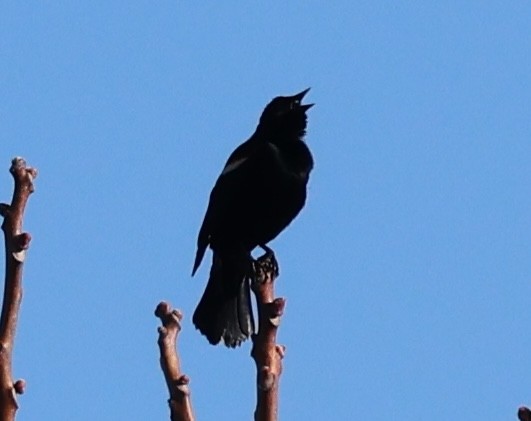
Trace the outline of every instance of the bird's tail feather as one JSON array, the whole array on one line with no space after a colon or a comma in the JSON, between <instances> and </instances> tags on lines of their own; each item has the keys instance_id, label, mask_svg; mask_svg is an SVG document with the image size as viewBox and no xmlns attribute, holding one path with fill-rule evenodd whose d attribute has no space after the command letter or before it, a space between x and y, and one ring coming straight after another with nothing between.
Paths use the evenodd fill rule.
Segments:
<instances>
[{"instance_id":1,"label":"bird's tail feather","mask_svg":"<svg viewBox=\"0 0 531 421\"><path fill-rule=\"evenodd\" d=\"M222 339L227 347L237 347L254 332L254 321L251 302L249 278L249 268L250 260L248 256L234 255L227 255L222 257L214 251L212 266L209 279L204 293L193 315L193 323L200 332L205 335L210 343L215 345Z\"/></svg>"}]
</instances>

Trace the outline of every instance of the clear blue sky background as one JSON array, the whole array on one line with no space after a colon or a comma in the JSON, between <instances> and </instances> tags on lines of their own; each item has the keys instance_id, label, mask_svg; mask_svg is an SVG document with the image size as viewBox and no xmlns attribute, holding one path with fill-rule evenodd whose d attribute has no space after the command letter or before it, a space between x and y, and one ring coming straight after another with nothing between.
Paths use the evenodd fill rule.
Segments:
<instances>
[{"instance_id":1,"label":"clear blue sky background","mask_svg":"<svg viewBox=\"0 0 531 421\"><path fill-rule=\"evenodd\" d=\"M196 278L190 279L195 240L211 188L230 151L252 133L262 108L272 97L312 87L308 99L317 104L310 112L307 140L316 159L307 206L293 225L272 243L282 266L276 292L289 299L279 338L287 347L279 410L283 420L512 420L520 403L531 403L531 308L531 121L531 4L527 1L457 1L222 2L3 2L0 10L0 196L5 202L11 196L10 158L20 154L41 171L27 213L26 228L34 237L26 267L25 292L16 345L15 376L28 379L27 393L20 400L19 420L167 420L167 394L157 359L155 305L166 298L186 315L180 345L185 372L191 377L194 405L199 420L250 420L255 402L255 371L248 344L235 351L210 346L193 328L190 318L209 274L205 264Z\"/></svg>"}]
</instances>

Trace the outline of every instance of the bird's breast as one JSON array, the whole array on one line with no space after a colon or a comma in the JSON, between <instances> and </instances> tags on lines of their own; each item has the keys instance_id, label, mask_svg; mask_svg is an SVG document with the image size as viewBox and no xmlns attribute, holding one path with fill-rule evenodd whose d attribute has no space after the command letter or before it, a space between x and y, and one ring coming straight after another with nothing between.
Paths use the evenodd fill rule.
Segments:
<instances>
[{"instance_id":1,"label":"bird's breast","mask_svg":"<svg viewBox=\"0 0 531 421\"><path fill-rule=\"evenodd\" d=\"M278 169L279 169L283 176L293 177L299 180L303 180L307 181L310 173L313 167L313 160L310 152L307 146L301 141L291 142L281 146L273 143L268 143L269 150Z\"/></svg>"}]
</instances>

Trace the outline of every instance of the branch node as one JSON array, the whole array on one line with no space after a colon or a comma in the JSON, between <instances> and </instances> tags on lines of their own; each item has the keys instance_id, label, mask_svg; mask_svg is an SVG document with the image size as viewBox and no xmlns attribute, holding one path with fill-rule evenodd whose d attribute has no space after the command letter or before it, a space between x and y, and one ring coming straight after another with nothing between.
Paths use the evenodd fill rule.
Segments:
<instances>
[{"instance_id":1,"label":"branch node","mask_svg":"<svg viewBox=\"0 0 531 421\"><path fill-rule=\"evenodd\" d=\"M189 396L190 394L190 389L188 385L175 385L175 389L179 392L184 396Z\"/></svg>"},{"instance_id":2,"label":"branch node","mask_svg":"<svg viewBox=\"0 0 531 421\"><path fill-rule=\"evenodd\" d=\"M184 374L177 379L177 384L182 385L188 385L190 382L190 380L188 376Z\"/></svg>"},{"instance_id":3,"label":"branch node","mask_svg":"<svg viewBox=\"0 0 531 421\"><path fill-rule=\"evenodd\" d=\"M0 203L0 216L5 217L3 218L7 217L10 211L10 205L5 203Z\"/></svg>"},{"instance_id":4,"label":"branch node","mask_svg":"<svg viewBox=\"0 0 531 421\"><path fill-rule=\"evenodd\" d=\"M280 316L282 315L285 307L286 301L284 298L278 297L280 298L276 298L271 304L273 305L271 307L273 308L274 312L275 315Z\"/></svg>"},{"instance_id":5,"label":"branch node","mask_svg":"<svg viewBox=\"0 0 531 421\"><path fill-rule=\"evenodd\" d=\"M22 233L13 237L13 248L15 252L21 252L19 251L27 250L31 241L31 235L28 233Z\"/></svg>"},{"instance_id":6,"label":"branch node","mask_svg":"<svg viewBox=\"0 0 531 421\"><path fill-rule=\"evenodd\" d=\"M286 300L283 298L277 298L271 302L267 304L267 310L269 314L269 321L273 326L278 328L284 311Z\"/></svg>"},{"instance_id":7,"label":"branch node","mask_svg":"<svg viewBox=\"0 0 531 421\"><path fill-rule=\"evenodd\" d=\"M24 249L23 251L17 252L13 252L12 255L16 262L17 261L19 263L23 263L25 260L26 255L26 251Z\"/></svg>"},{"instance_id":8,"label":"branch node","mask_svg":"<svg viewBox=\"0 0 531 421\"><path fill-rule=\"evenodd\" d=\"M286 353L286 347L283 345L279 345L277 344L275 348L275 350L278 356L282 359L283 359Z\"/></svg>"},{"instance_id":9,"label":"branch node","mask_svg":"<svg viewBox=\"0 0 531 421\"><path fill-rule=\"evenodd\" d=\"M15 235L12 240L12 244L13 250L12 255L15 260L20 263L24 262L26 255L26 251L29 247L31 240L31 235L28 233L20 233L22 234Z\"/></svg>"},{"instance_id":10,"label":"branch node","mask_svg":"<svg viewBox=\"0 0 531 421\"><path fill-rule=\"evenodd\" d=\"M16 381L13 386L16 393L22 395L20 394L24 394L26 386L26 384L25 380L21 379L20 379Z\"/></svg>"},{"instance_id":11,"label":"branch node","mask_svg":"<svg viewBox=\"0 0 531 421\"><path fill-rule=\"evenodd\" d=\"M276 328L278 328L280 326L281 318L279 316L275 317L269 318L269 321L272 326Z\"/></svg>"},{"instance_id":12,"label":"branch node","mask_svg":"<svg viewBox=\"0 0 531 421\"><path fill-rule=\"evenodd\" d=\"M271 370L268 366L262 366L260 370L258 378L258 388L263 391L269 391L275 386L276 376Z\"/></svg>"},{"instance_id":13,"label":"branch node","mask_svg":"<svg viewBox=\"0 0 531 421\"><path fill-rule=\"evenodd\" d=\"M184 395L187 396L190 394L190 390L189 386L190 380L187 376L183 374L176 380L174 384L176 389Z\"/></svg>"}]
</instances>

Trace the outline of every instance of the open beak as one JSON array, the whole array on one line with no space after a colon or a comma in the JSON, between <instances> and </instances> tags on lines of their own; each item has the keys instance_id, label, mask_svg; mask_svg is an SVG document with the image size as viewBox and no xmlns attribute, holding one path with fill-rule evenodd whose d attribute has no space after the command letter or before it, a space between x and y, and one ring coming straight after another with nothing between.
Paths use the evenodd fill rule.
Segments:
<instances>
[{"instance_id":1,"label":"open beak","mask_svg":"<svg viewBox=\"0 0 531 421\"><path fill-rule=\"evenodd\" d=\"M311 88L308 88L293 96L293 98L299 101L299 103L301 102L304 97L308 92ZM316 104L311 103L313 104L301 104L300 107L304 112L306 111L314 105Z\"/></svg>"},{"instance_id":2,"label":"open beak","mask_svg":"<svg viewBox=\"0 0 531 421\"><path fill-rule=\"evenodd\" d=\"M301 101L311 88L308 88L299 93L294 95L293 96L294 99Z\"/></svg>"}]
</instances>

